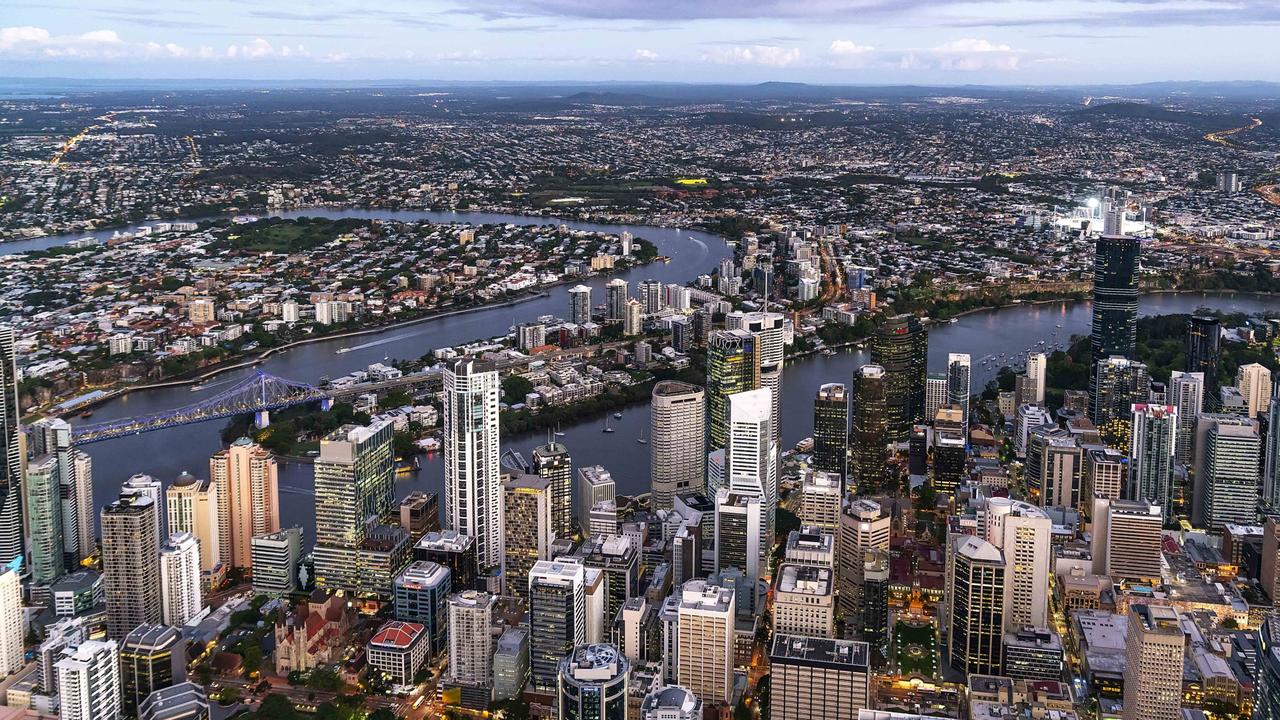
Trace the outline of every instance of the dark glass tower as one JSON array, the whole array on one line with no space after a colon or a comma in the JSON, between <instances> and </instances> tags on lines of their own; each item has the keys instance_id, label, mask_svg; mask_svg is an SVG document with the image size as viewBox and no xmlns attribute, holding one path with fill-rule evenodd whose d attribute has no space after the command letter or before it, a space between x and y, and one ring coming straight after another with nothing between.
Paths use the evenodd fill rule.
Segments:
<instances>
[{"instance_id":1,"label":"dark glass tower","mask_svg":"<svg viewBox=\"0 0 1280 720\"><path fill-rule=\"evenodd\" d=\"M815 399L814 410L814 440L812 465L815 469L843 476L847 474L848 400L845 385L838 383L829 383L821 386Z\"/></svg>"},{"instance_id":2,"label":"dark glass tower","mask_svg":"<svg viewBox=\"0 0 1280 720\"><path fill-rule=\"evenodd\" d=\"M1220 399L1219 372L1220 350L1220 321L1216 316L1194 316L1189 319L1185 352L1187 372L1204 372L1204 410L1209 411L1217 410Z\"/></svg>"},{"instance_id":3,"label":"dark glass tower","mask_svg":"<svg viewBox=\"0 0 1280 720\"><path fill-rule=\"evenodd\" d=\"M888 380L885 369L877 365L865 365L854 372L850 396L850 476L846 487L852 490L855 486L859 492L878 489L884 486L886 478L886 446L889 441L887 430L887 404L886 400Z\"/></svg>"},{"instance_id":4,"label":"dark glass tower","mask_svg":"<svg viewBox=\"0 0 1280 720\"><path fill-rule=\"evenodd\" d=\"M872 362L884 369L886 380L887 429L890 441L908 441L913 425L925 423L925 404L927 377L928 334L917 316L904 314L888 318L878 329L872 344L871 354Z\"/></svg>"},{"instance_id":5,"label":"dark glass tower","mask_svg":"<svg viewBox=\"0 0 1280 720\"><path fill-rule=\"evenodd\" d=\"M1094 267L1094 289L1091 338L1092 356L1094 362L1109 356L1134 357L1136 345L1138 300L1137 270L1139 254L1139 241L1135 238L1117 235L1104 235L1097 240Z\"/></svg>"},{"instance_id":6,"label":"dark glass tower","mask_svg":"<svg viewBox=\"0 0 1280 720\"><path fill-rule=\"evenodd\" d=\"M14 331L9 326L0 326L0 564L6 564L23 554L24 534L22 507L22 459L20 453L20 416L18 405L15 336Z\"/></svg>"}]
</instances>

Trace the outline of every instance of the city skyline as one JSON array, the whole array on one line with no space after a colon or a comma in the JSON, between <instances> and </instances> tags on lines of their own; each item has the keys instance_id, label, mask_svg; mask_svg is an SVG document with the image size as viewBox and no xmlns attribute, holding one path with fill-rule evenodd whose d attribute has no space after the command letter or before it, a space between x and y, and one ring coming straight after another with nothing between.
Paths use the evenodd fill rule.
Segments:
<instances>
[{"instance_id":1,"label":"city skyline","mask_svg":"<svg viewBox=\"0 0 1280 720\"><path fill-rule=\"evenodd\" d=\"M179 7L118 0L68 13L78 3L56 6L20 1L9 4L0 32L0 57L13 77L38 77L280 80L531 81L654 81L746 83L777 80L832 84L981 84L1014 85L1134 83L1164 81L1280 80L1275 69L1280 51L1268 35L1280 20L1280 9L1264 1L1184 2L1177 0L1075 0L1050 6L1032 0L904 3L881 0L793 0L650 2L631 0L585 3L562 0L393 2L374 9L337 1L310 4L304 9L276 0L251 5L226 1Z\"/></svg>"}]
</instances>

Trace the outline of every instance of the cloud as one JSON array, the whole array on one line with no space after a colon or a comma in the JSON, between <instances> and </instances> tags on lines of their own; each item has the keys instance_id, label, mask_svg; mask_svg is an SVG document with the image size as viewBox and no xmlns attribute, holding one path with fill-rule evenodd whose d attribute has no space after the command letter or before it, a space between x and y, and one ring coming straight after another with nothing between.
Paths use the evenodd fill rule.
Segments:
<instances>
[{"instance_id":1,"label":"cloud","mask_svg":"<svg viewBox=\"0 0 1280 720\"><path fill-rule=\"evenodd\" d=\"M653 62L658 60L659 58L658 54L648 49L636 49L634 55L636 60L647 62Z\"/></svg>"},{"instance_id":2,"label":"cloud","mask_svg":"<svg viewBox=\"0 0 1280 720\"><path fill-rule=\"evenodd\" d=\"M785 67L795 65L801 61L801 51L797 48L789 48L773 45L750 45L746 46L733 46L714 48L703 52L701 56L703 61L721 64L761 65L775 67Z\"/></svg>"},{"instance_id":3,"label":"cloud","mask_svg":"<svg viewBox=\"0 0 1280 720\"><path fill-rule=\"evenodd\" d=\"M852 41L848 40L836 40L831 43L829 50L831 54L839 56L862 55L868 54L874 52L876 48L869 46L859 45Z\"/></svg>"},{"instance_id":4,"label":"cloud","mask_svg":"<svg viewBox=\"0 0 1280 720\"><path fill-rule=\"evenodd\" d=\"M954 70L968 72L984 70L1017 70L1026 53L1014 50L1010 45L993 43L985 39L971 38L963 38L944 43L925 52L924 56L930 59L937 68L944 70Z\"/></svg>"}]
</instances>

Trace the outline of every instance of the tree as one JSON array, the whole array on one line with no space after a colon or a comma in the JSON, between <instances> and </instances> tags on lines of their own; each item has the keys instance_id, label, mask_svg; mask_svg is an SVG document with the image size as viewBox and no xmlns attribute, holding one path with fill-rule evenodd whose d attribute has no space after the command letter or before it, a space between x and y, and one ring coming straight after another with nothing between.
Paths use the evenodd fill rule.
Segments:
<instances>
[{"instance_id":1,"label":"tree","mask_svg":"<svg viewBox=\"0 0 1280 720\"><path fill-rule=\"evenodd\" d=\"M503 402L508 405L512 405L524 402L526 396L533 391L534 387L532 383L522 375L512 374L504 378L501 384L503 395Z\"/></svg>"},{"instance_id":2,"label":"tree","mask_svg":"<svg viewBox=\"0 0 1280 720\"><path fill-rule=\"evenodd\" d=\"M218 703L224 706L230 706L239 702L241 698L241 694L239 689L231 686L224 686L219 691L217 697Z\"/></svg>"},{"instance_id":3,"label":"tree","mask_svg":"<svg viewBox=\"0 0 1280 720\"><path fill-rule=\"evenodd\" d=\"M343 685L341 678L334 670L327 668L316 668L313 669L307 682L308 687L315 690L329 692L335 692L341 689Z\"/></svg>"},{"instance_id":4,"label":"tree","mask_svg":"<svg viewBox=\"0 0 1280 720\"><path fill-rule=\"evenodd\" d=\"M367 720L395 720L396 716L390 709L383 707L378 708L368 715Z\"/></svg>"},{"instance_id":5,"label":"tree","mask_svg":"<svg viewBox=\"0 0 1280 720\"><path fill-rule=\"evenodd\" d=\"M258 720L295 720L300 717L292 702L283 695L273 693L267 695L263 700L256 714Z\"/></svg>"}]
</instances>

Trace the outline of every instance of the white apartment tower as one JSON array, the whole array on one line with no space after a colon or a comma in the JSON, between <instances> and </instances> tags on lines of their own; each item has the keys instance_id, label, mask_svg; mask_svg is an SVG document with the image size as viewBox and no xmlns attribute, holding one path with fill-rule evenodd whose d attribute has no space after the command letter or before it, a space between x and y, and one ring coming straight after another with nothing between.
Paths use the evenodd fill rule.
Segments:
<instances>
[{"instance_id":1,"label":"white apartment tower","mask_svg":"<svg viewBox=\"0 0 1280 720\"><path fill-rule=\"evenodd\" d=\"M201 591L201 567L199 543L194 536L187 532L171 534L160 550L160 559L162 618L164 624L180 628L203 610Z\"/></svg>"},{"instance_id":2,"label":"white apartment tower","mask_svg":"<svg viewBox=\"0 0 1280 720\"><path fill-rule=\"evenodd\" d=\"M1042 508L1022 501L1005 498L988 498L984 512L983 537L1000 551L1006 563L1004 601L1005 632L1009 632L1026 625L1045 627L1049 621L1049 578L1052 559L1051 543L1052 521Z\"/></svg>"},{"instance_id":3,"label":"white apartment tower","mask_svg":"<svg viewBox=\"0 0 1280 720\"><path fill-rule=\"evenodd\" d=\"M60 720L115 720L121 715L121 685L117 642L89 640L78 645L73 653L66 655L55 664L60 700Z\"/></svg>"},{"instance_id":4,"label":"white apartment tower","mask_svg":"<svg viewBox=\"0 0 1280 720\"><path fill-rule=\"evenodd\" d=\"M502 562L500 513L501 503L499 420L500 380L495 366L470 358L462 358L444 373L443 435L445 470L445 518L450 528L476 539L478 565L483 568L499 566Z\"/></svg>"},{"instance_id":5,"label":"white apartment tower","mask_svg":"<svg viewBox=\"0 0 1280 720\"><path fill-rule=\"evenodd\" d=\"M25 638L21 578L13 568L3 567L0 571L0 677L6 677L25 667L24 656L24 646Z\"/></svg>"},{"instance_id":6,"label":"white apartment tower","mask_svg":"<svg viewBox=\"0 0 1280 720\"><path fill-rule=\"evenodd\" d=\"M760 525L762 534L760 546L763 553L768 554L774 534L774 520L778 499L778 456L776 438L772 422L772 390L762 388L728 396L728 443L726 449L726 478L730 492L755 496L760 499L761 512L764 516Z\"/></svg>"}]
</instances>

